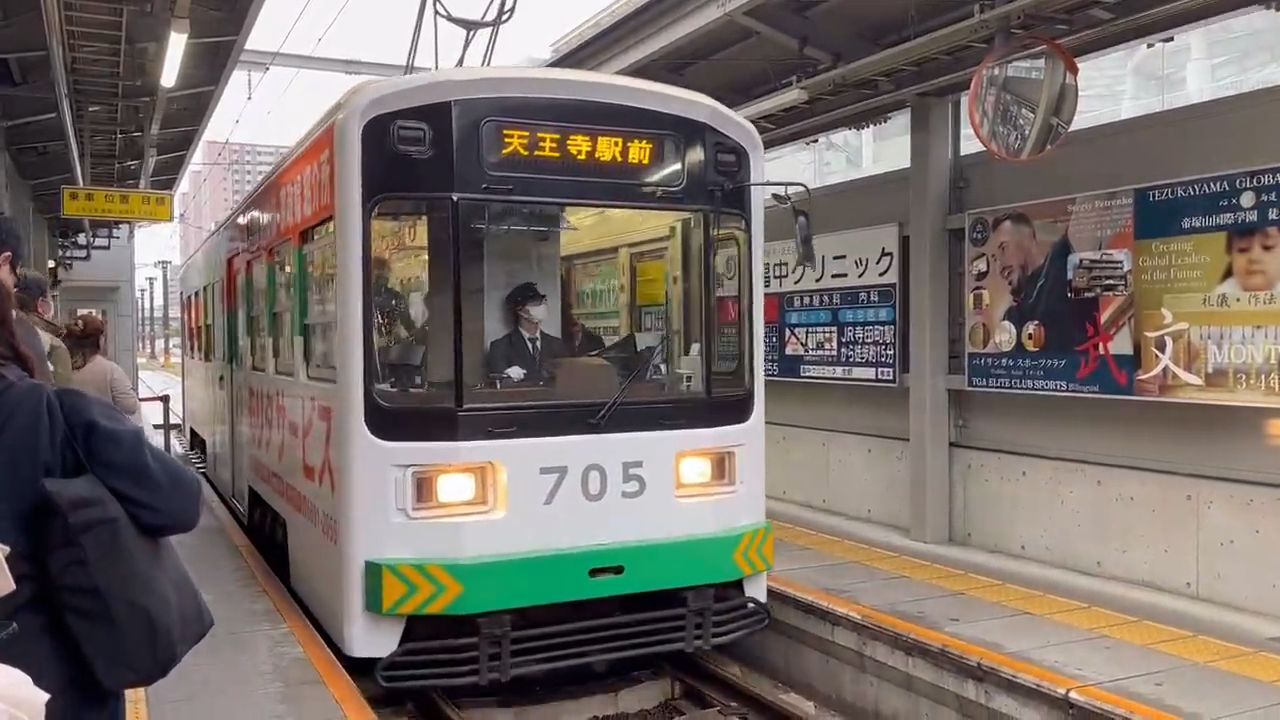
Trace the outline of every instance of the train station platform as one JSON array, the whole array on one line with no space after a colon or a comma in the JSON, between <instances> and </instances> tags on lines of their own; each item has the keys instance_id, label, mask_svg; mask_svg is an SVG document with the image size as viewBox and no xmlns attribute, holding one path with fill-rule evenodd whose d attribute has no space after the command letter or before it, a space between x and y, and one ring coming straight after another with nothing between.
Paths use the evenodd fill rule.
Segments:
<instances>
[{"instance_id":1,"label":"train station platform","mask_svg":"<svg viewBox=\"0 0 1280 720\"><path fill-rule=\"evenodd\" d=\"M214 628L168 677L152 687L127 694L127 717L131 720L224 720L228 718L262 719L335 720L351 717L373 717L348 711L352 707L369 707L332 654L245 538L211 489L205 486L205 506L199 525L192 533L173 539L178 551L216 619Z\"/></svg>"},{"instance_id":2,"label":"train station platform","mask_svg":"<svg viewBox=\"0 0 1280 720\"><path fill-rule=\"evenodd\" d=\"M771 628L743 643L735 655L816 701L858 717L1037 717L1228 718L1235 720L1280 718L1280 659L1277 620L1082 575L1074 579L1058 577L1058 570L1024 567L1030 563L917 543L885 530L807 510L770 503L775 525L775 567L770 579ZM1075 580L1078 590L1062 593Z\"/></svg>"},{"instance_id":3,"label":"train station platform","mask_svg":"<svg viewBox=\"0 0 1280 720\"><path fill-rule=\"evenodd\" d=\"M177 550L214 616L215 627L169 676L153 686L126 694L128 720L224 720L229 717L250 720L332 720L375 717L367 701L289 594L266 566L212 488L205 484L201 519L195 531L173 539ZM182 413L180 382L174 375L158 370L144 370L140 375L140 396L170 394L176 419ZM163 445L162 433L153 427L163 421L160 404L143 404L143 416L154 444ZM184 451L179 443L172 444L172 452L180 456Z\"/></svg>"}]
</instances>

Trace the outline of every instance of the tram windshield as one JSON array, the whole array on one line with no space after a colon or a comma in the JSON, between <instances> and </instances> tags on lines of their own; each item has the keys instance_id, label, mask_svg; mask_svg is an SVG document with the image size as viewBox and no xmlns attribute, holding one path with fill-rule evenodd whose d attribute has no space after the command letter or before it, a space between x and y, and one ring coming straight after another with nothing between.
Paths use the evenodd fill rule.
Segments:
<instances>
[{"instance_id":1,"label":"tram windshield","mask_svg":"<svg viewBox=\"0 0 1280 720\"><path fill-rule=\"evenodd\" d=\"M740 216L723 214L717 221L704 211L476 201L458 201L456 215L450 212L449 200L382 203L372 216L372 294L376 367L375 389L389 404L456 404L459 381L464 406L608 402L634 374L624 402L660 401L744 392L750 385L749 232ZM455 252L460 270L460 329L454 333L452 258ZM705 243L715 233L715 252L708 257Z\"/></svg>"}]
</instances>

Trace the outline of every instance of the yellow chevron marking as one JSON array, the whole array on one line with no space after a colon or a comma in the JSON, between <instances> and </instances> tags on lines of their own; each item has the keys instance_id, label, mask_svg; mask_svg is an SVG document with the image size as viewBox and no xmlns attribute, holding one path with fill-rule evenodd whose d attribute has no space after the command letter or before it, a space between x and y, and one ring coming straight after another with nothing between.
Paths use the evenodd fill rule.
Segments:
<instances>
[{"instance_id":1,"label":"yellow chevron marking","mask_svg":"<svg viewBox=\"0 0 1280 720\"><path fill-rule=\"evenodd\" d=\"M401 614L419 614L427 603L437 593L437 588L425 574L420 566L414 565L399 565L402 573L415 584L414 592L409 601L403 608Z\"/></svg>"},{"instance_id":2,"label":"yellow chevron marking","mask_svg":"<svg viewBox=\"0 0 1280 720\"><path fill-rule=\"evenodd\" d=\"M753 574L752 569L745 559L744 555L753 535L752 531L744 534L733 555L734 562L743 574L745 576Z\"/></svg>"},{"instance_id":3,"label":"yellow chevron marking","mask_svg":"<svg viewBox=\"0 0 1280 720\"><path fill-rule=\"evenodd\" d=\"M437 565L429 565L425 570L439 583L444 591L424 611L429 614L434 614L442 612L450 606L463 592L464 587L443 568Z\"/></svg>"},{"instance_id":4,"label":"yellow chevron marking","mask_svg":"<svg viewBox=\"0 0 1280 720\"><path fill-rule=\"evenodd\" d=\"M390 612L403 597L412 591L401 581L389 567L383 567L381 580L382 586L382 609L384 613Z\"/></svg>"},{"instance_id":5,"label":"yellow chevron marking","mask_svg":"<svg viewBox=\"0 0 1280 720\"><path fill-rule=\"evenodd\" d=\"M766 569L759 554L760 547L766 533L762 528L754 532L754 537L748 552L748 559L757 572L762 572Z\"/></svg>"},{"instance_id":6,"label":"yellow chevron marking","mask_svg":"<svg viewBox=\"0 0 1280 720\"><path fill-rule=\"evenodd\" d=\"M766 565L766 570L771 569L774 565L775 535L771 528L767 531L767 536L763 548L763 555Z\"/></svg>"}]
</instances>

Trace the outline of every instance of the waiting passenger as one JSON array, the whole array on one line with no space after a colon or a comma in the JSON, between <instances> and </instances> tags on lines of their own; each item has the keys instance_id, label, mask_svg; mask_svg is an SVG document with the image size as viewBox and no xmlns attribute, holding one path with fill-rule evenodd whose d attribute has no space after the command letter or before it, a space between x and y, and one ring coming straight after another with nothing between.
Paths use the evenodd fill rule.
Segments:
<instances>
[{"instance_id":1,"label":"waiting passenger","mask_svg":"<svg viewBox=\"0 0 1280 720\"><path fill-rule=\"evenodd\" d=\"M542 331L542 325L549 316L546 298L532 281L515 286L505 297L505 306L511 314L514 327L511 332L495 340L490 344L487 355L488 370L491 376L503 376L517 382L529 381L536 384L551 378L547 362L566 357L568 353L561 339Z\"/></svg>"},{"instance_id":2,"label":"waiting passenger","mask_svg":"<svg viewBox=\"0 0 1280 720\"><path fill-rule=\"evenodd\" d=\"M21 266L23 242L20 230L16 222L8 216L0 215L0 286L10 292L14 291L17 281L17 276ZM53 383L52 369L44 359L43 346L38 331L26 318L18 315L15 307L12 311L16 336L19 343L30 356L37 359L34 365L34 377L41 382Z\"/></svg>"},{"instance_id":3,"label":"waiting passenger","mask_svg":"<svg viewBox=\"0 0 1280 720\"><path fill-rule=\"evenodd\" d=\"M64 328L52 320L53 307L49 294L49 281L43 274L24 268L19 273L15 290L17 307L22 314L39 332L47 360L52 369L54 384L61 387L71 386L72 381L72 369L69 351L61 338L65 333Z\"/></svg>"},{"instance_id":4,"label":"waiting passenger","mask_svg":"<svg viewBox=\"0 0 1280 720\"><path fill-rule=\"evenodd\" d=\"M72 386L85 392L110 402L122 413L131 418L136 418L140 408L139 400L131 382L122 369L114 362L101 355L102 345L106 327L104 322L95 316L86 314L81 316L67 326L65 339L72 358L73 377Z\"/></svg>"},{"instance_id":5,"label":"waiting passenger","mask_svg":"<svg viewBox=\"0 0 1280 720\"><path fill-rule=\"evenodd\" d=\"M0 663L26 672L38 687L52 696L46 708L46 720L118 720L124 717L124 695L100 687L60 609L52 600L54 590L43 562L40 532L45 521L41 483L47 477L80 477L87 472L105 485L140 531L157 538L191 531L200 517L201 487L199 478L147 441L142 430L99 399L71 388L55 388L32 380L33 360L16 338L13 295L7 284L0 283L0 468L0 543L10 547L8 561L17 590L0 599L0 620L17 625L17 631L0 640Z\"/></svg>"}]
</instances>

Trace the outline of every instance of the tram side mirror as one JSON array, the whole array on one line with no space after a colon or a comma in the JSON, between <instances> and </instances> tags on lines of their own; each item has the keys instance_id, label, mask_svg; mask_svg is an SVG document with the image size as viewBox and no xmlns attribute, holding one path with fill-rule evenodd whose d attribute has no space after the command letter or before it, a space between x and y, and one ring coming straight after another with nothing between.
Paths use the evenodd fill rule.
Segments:
<instances>
[{"instance_id":1,"label":"tram side mirror","mask_svg":"<svg viewBox=\"0 0 1280 720\"><path fill-rule=\"evenodd\" d=\"M968 111L971 128L984 147L999 159L1010 161L1027 161L1046 154L1062 141L1072 124L1078 108L1078 63L1064 48L1049 40L1025 36L993 50L974 73L969 89Z\"/></svg>"},{"instance_id":2,"label":"tram side mirror","mask_svg":"<svg viewBox=\"0 0 1280 720\"><path fill-rule=\"evenodd\" d=\"M795 206L790 197L780 193L771 193L771 197L779 206L790 208L793 214L797 261L797 265L803 265L814 270L817 265L810 220L807 212Z\"/></svg>"}]
</instances>

